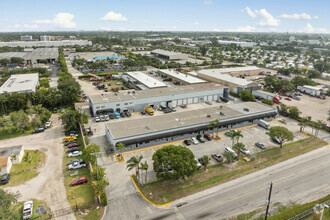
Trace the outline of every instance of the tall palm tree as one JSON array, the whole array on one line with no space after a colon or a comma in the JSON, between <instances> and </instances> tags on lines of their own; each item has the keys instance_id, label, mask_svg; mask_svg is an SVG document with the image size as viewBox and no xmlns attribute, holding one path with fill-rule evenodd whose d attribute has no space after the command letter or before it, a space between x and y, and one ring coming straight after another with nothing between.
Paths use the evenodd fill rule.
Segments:
<instances>
[{"instance_id":1,"label":"tall palm tree","mask_svg":"<svg viewBox=\"0 0 330 220\"><path fill-rule=\"evenodd\" d=\"M311 125L312 117L311 116L307 116L306 119L305 123L306 122L305 128L307 126L311 126L312 128L312 135L313 133L313 126ZM304 131L304 130L303 129L303 131Z\"/></svg>"},{"instance_id":2,"label":"tall palm tree","mask_svg":"<svg viewBox=\"0 0 330 220\"><path fill-rule=\"evenodd\" d=\"M120 157L120 160L122 160L122 151L125 147L126 146L122 143L118 143L116 146L116 149L119 150L120 150L120 155L119 153Z\"/></svg>"},{"instance_id":3,"label":"tall palm tree","mask_svg":"<svg viewBox=\"0 0 330 220\"><path fill-rule=\"evenodd\" d=\"M140 168L141 170L145 170L145 183L147 183L147 178L149 165L148 164L146 160L144 163L141 163L141 167Z\"/></svg>"},{"instance_id":4,"label":"tall palm tree","mask_svg":"<svg viewBox=\"0 0 330 220\"><path fill-rule=\"evenodd\" d=\"M136 170L136 175L138 179L139 173L139 167L140 163L143 158L143 156L141 155L138 157L134 156L130 158L127 162L127 166L128 170L132 170L134 167Z\"/></svg>"},{"instance_id":5,"label":"tall palm tree","mask_svg":"<svg viewBox=\"0 0 330 220\"><path fill-rule=\"evenodd\" d=\"M232 147L233 147L236 136L236 133L235 135L236 132L232 132L234 131L230 132L229 132L228 136L231 138L232 142Z\"/></svg>"},{"instance_id":6,"label":"tall palm tree","mask_svg":"<svg viewBox=\"0 0 330 220\"><path fill-rule=\"evenodd\" d=\"M230 152L228 151L223 154L223 155L226 159L227 162L230 163L235 159L235 156L233 152Z\"/></svg>"},{"instance_id":7,"label":"tall palm tree","mask_svg":"<svg viewBox=\"0 0 330 220\"><path fill-rule=\"evenodd\" d=\"M213 130L213 138L218 137L218 130L220 123L219 119L215 119L217 120L210 121L209 124L209 128L212 128ZM215 133L214 128L216 128L216 136Z\"/></svg>"},{"instance_id":8,"label":"tall palm tree","mask_svg":"<svg viewBox=\"0 0 330 220\"><path fill-rule=\"evenodd\" d=\"M244 137L243 136L243 135L240 130L239 130L235 132L236 143L238 143L239 139Z\"/></svg>"},{"instance_id":9,"label":"tall palm tree","mask_svg":"<svg viewBox=\"0 0 330 220\"><path fill-rule=\"evenodd\" d=\"M316 125L316 130L315 134L316 132L316 136L317 138L320 129L322 129L323 125L325 122L321 120L317 120Z\"/></svg>"},{"instance_id":10,"label":"tall palm tree","mask_svg":"<svg viewBox=\"0 0 330 220\"><path fill-rule=\"evenodd\" d=\"M206 171L208 165L211 159L208 155L204 155L204 156L200 158L200 162L204 167L204 171Z\"/></svg>"},{"instance_id":11,"label":"tall palm tree","mask_svg":"<svg viewBox=\"0 0 330 220\"><path fill-rule=\"evenodd\" d=\"M245 149L245 145L243 143L239 142L237 143L233 146L233 149L237 151L238 156L238 160L239 160L241 151L242 148L242 150Z\"/></svg>"}]
</instances>

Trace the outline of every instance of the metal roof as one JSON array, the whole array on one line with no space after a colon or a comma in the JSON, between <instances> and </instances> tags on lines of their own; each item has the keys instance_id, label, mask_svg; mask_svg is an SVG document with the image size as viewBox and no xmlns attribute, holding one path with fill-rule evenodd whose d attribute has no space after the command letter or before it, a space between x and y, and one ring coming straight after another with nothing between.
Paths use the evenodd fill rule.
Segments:
<instances>
[{"instance_id":1,"label":"metal roof","mask_svg":"<svg viewBox=\"0 0 330 220\"><path fill-rule=\"evenodd\" d=\"M26 54L26 52L8 52L4 53L0 53L0 59L10 59L12 57L17 57L24 58L24 57Z\"/></svg>"},{"instance_id":2,"label":"metal roof","mask_svg":"<svg viewBox=\"0 0 330 220\"><path fill-rule=\"evenodd\" d=\"M21 74L11 75L11 76L0 88L0 94L6 92L11 93L16 92L35 91L38 84L38 82L39 78L38 73L33 73L29 74Z\"/></svg>"},{"instance_id":3,"label":"metal roof","mask_svg":"<svg viewBox=\"0 0 330 220\"><path fill-rule=\"evenodd\" d=\"M57 59L59 55L58 54L58 48L37 48L31 52L27 53L26 54L23 58L26 60L39 59Z\"/></svg>"},{"instance_id":4,"label":"metal roof","mask_svg":"<svg viewBox=\"0 0 330 220\"><path fill-rule=\"evenodd\" d=\"M120 121L111 122L106 124L111 134L115 140L122 138L132 137L140 135L152 135L161 132L170 132L171 129L181 128L195 126L201 126L206 125L213 120L219 119L221 123L227 123L224 121L233 120L238 120L244 116L249 117L257 114L272 113L276 113L277 109L257 102L244 102L242 103L224 105L220 110L219 105L202 109L193 110L173 113L156 116ZM245 108L249 108L249 112L242 110ZM219 114L224 112L224 116Z\"/></svg>"},{"instance_id":5,"label":"metal roof","mask_svg":"<svg viewBox=\"0 0 330 220\"><path fill-rule=\"evenodd\" d=\"M166 87L168 86L164 83L158 80L151 77L146 74L139 71L134 71L136 72L128 72L124 73L126 74L138 81L147 87L151 89L154 88Z\"/></svg>"},{"instance_id":6,"label":"metal roof","mask_svg":"<svg viewBox=\"0 0 330 220\"><path fill-rule=\"evenodd\" d=\"M258 70L262 70L258 67L254 66L246 66L244 67L233 67L229 68L213 69L214 70L215 70L220 73L236 72L239 71L239 72L244 71Z\"/></svg>"},{"instance_id":7,"label":"metal roof","mask_svg":"<svg viewBox=\"0 0 330 220\"><path fill-rule=\"evenodd\" d=\"M156 49L150 52L153 53L160 54L166 56L171 56L181 54L183 53L179 53L165 50L160 49Z\"/></svg>"},{"instance_id":8,"label":"metal roof","mask_svg":"<svg viewBox=\"0 0 330 220\"><path fill-rule=\"evenodd\" d=\"M200 83L204 83L208 82L204 80L187 74L184 74L180 72L168 69L161 69L163 70L158 70L158 72L165 74L171 77L185 82L191 84Z\"/></svg>"}]
</instances>

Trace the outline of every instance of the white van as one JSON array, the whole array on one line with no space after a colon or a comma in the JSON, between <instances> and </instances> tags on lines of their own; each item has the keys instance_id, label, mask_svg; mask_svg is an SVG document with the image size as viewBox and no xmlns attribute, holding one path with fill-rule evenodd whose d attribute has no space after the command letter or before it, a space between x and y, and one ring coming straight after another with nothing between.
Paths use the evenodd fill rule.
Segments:
<instances>
[{"instance_id":1,"label":"white van","mask_svg":"<svg viewBox=\"0 0 330 220\"><path fill-rule=\"evenodd\" d=\"M232 152L236 158L238 156L235 151L231 148L229 147L225 147L225 152Z\"/></svg>"},{"instance_id":2,"label":"white van","mask_svg":"<svg viewBox=\"0 0 330 220\"><path fill-rule=\"evenodd\" d=\"M267 122L263 120L259 120L258 125L268 130L270 129L270 124Z\"/></svg>"}]
</instances>

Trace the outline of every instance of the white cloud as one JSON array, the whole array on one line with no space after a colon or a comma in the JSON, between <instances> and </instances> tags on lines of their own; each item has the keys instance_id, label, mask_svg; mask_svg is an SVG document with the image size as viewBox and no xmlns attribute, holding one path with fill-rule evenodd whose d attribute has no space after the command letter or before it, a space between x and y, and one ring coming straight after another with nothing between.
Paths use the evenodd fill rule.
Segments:
<instances>
[{"instance_id":1,"label":"white cloud","mask_svg":"<svg viewBox=\"0 0 330 220\"><path fill-rule=\"evenodd\" d=\"M111 28L103 27L104 28L100 28L99 31L123 31L126 29L122 28L113 28L115 29Z\"/></svg>"},{"instance_id":2,"label":"white cloud","mask_svg":"<svg viewBox=\"0 0 330 220\"><path fill-rule=\"evenodd\" d=\"M255 27L249 26L242 26L238 27L234 30L237 32L250 32L255 30Z\"/></svg>"},{"instance_id":3,"label":"white cloud","mask_svg":"<svg viewBox=\"0 0 330 220\"><path fill-rule=\"evenodd\" d=\"M109 11L111 12L108 12L105 16L101 18L101 20L108 21L125 21L129 20L120 13L116 13L113 11Z\"/></svg>"},{"instance_id":4,"label":"white cloud","mask_svg":"<svg viewBox=\"0 0 330 220\"><path fill-rule=\"evenodd\" d=\"M312 18L317 19L319 18L319 16L315 16Z\"/></svg>"},{"instance_id":5,"label":"white cloud","mask_svg":"<svg viewBox=\"0 0 330 220\"><path fill-rule=\"evenodd\" d=\"M287 19L302 20L311 20L312 18L313 17L308 14L304 13L300 14L295 13L293 14L283 14L278 17L280 18ZM318 16L313 16L316 17Z\"/></svg>"},{"instance_id":6,"label":"white cloud","mask_svg":"<svg viewBox=\"0 0 330 220\"><path fill-rule=\"evenodd\" d=\"M221 30L216 28L214 28L213 31L216 32L221 32Z\"/></svg>"},{"instance_id":7,"label":"white cloud","mask_svg":"<svg viewBox=\"0 0 330 220\"><path fill-rule=\"evenodd\" d=\"M262 9L258 10L256 8L253 12L249 7L246 7L245 10L248 15L253 18L260 18L259 22L257 23L259 26L263 26L274 27L279 26L280 22L280 20L275 18L269 12L268 13L266 9Z\"/></svg>"},{"instance_id":8,"label":"white cloud","mask_svg":"<svg viewBox=\"0 0 330 220\"><path fill-rule=\"evenodd\" d=\"M34 23L39 24L47 24L59 27L66 28L74 28L76 27L76 23L73 21L74 17L74 15L69 13L61 12L57 14L56 14L53 20L38 20L34 21Z\"/></svg>"},{"instance_id":9,"label":"white cloud","mask_svg":"<svg viewBox=\"0 0 330 220\"><path fill-rule=\"evenodd\" d=\"M192 24L194 25L199 25L199 21L198 23L197 21Z\"/></svg>"},{"instance_id":10,"label":"white cloud","mask_svg":"<svg viewBox=\"0 0 330 220\"><path fill-rule=\"evenodd\" d=\"M305 27L301 30L299 32L315 33L327 33L327 30L324 28L315 28L309 23L307 23Z\"/></svg>"},{"instance_id":11,"label":"white cloud","mask_svg":"<svg viewBox=\"0 0 330 220\"><path fill-rule=\"evenodd\" d=\"M16 28L22 28L31 29L35 29L39 27L37 24L22 24L24 25L16 23L13 27Z\"/></svg>"},{"instance_id":12,"label":"white cloud","mask_svg":"<svg viewBox=\"0 0 330 220\"><path fill-rule=\"evenodd\" d=\"M214 2L210 1L206 1L208 0L204 1L204 4L206 5L210 5Z\"/></svg>"}]
</instances>

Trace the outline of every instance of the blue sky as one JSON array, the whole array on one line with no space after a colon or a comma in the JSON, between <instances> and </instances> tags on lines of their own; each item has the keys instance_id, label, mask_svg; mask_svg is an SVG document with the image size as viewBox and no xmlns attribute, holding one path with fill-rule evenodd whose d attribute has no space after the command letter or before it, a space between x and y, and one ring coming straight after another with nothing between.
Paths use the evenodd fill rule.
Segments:
<instances>
[{"instance_id":1,"label":"blue sky","mask_svg":"<svg viewBox=\"0 0 330 220\"><path fill-rule=\"evenodd\" d=\"M286 32L330 33L330 14L326 12L330 7L330 0L317 0L313 1L307 0L223 0L114 0L70 0L42 1L32 0L26 1L22 0L10 1L0 0L0 31L38 31L105 30L142 31L220 31L267 32L271 31Z\"/></svg>"}]
</instances>

